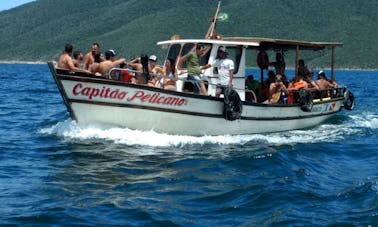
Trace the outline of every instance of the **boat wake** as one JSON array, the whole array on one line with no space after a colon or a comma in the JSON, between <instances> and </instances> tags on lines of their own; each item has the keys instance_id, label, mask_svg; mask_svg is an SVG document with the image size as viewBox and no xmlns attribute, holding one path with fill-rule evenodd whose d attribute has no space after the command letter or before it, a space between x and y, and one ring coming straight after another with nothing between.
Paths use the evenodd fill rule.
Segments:
<instances>
[{"instance_id":1,"label":"boat wake","mask_svg":"<svg viewBox=\"0 0 378 227\"><path fill-rule=\"evenodd\" d=\"M246 144L251 145L255 144L282 145L290 145L304 143L334 142L341 141L351 136L364 134L367 131L378 129L378 116L373 114L363 114L349 116L339 124L332 123L324 124L314 128L302 130L295 130L286 132L282 132L262 134L240 135L204 136L199 137L193 136L172 135L159 133L152 131L145 131L133 130L125 128L115 127L111 127L103 125L94 125L83 127L79 126L75 121L69 120L64 121L50 127L41 129L39 133L56 136L72 142L76 142L92 140L100 140L109 141L116 144L123 144L131 146L135 145L159 147L168 147L172 146L177 147L194 144L201 145L209 144L220 145L242 145Z\"/></svg>"}]
</instances>

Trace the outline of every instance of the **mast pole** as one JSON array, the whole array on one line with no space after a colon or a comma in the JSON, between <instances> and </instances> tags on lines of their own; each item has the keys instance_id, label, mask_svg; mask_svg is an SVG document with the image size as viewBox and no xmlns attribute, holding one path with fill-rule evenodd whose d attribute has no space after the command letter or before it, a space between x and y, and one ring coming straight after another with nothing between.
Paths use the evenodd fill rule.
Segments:
<instances>
[{"instance_id":1,"label":"mast pole","mask_svg":"<svg viewBox=\"0 0 378 227\"><path fill-rule=\"evenodd\" d=\"M216 24L219 12L220 12L220 7L221 1L219 1L218 4L218 6L215 14L211 21L211 23L205 37L205 39L209 39L214 35L214 31L216 26Z\"/></svg>"}]
</instances>

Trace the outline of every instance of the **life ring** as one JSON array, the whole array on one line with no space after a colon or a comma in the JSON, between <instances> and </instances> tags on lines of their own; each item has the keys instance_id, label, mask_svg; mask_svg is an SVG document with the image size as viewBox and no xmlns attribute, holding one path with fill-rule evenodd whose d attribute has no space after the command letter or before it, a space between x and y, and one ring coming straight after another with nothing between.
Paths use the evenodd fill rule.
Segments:
<instances>
[{"instance_id":1,"label":"life ring","mask_svg":"<svg viewBox=\"0 0 378 227\"><path fill-rule=\"evenodd\" d=\"M226 88L224 91L224 101L223 116L226 120L233 121L241 118L242 110L243 105L239 95L235 90L230 88Z\"/></svg>"},{"instance_id":2,"label":"life ring","mask_svg":"<svg viewBox=\"0 0 378 227\"><path fill-rule=\"evenodd\" d=\"M344 104L344 108L347 110L353 110L354 106L354 97L353 93L347 90L347 91L344 92L344 100L345 98Z\"/></svg>"},{"instance_id":3,"label":"life ring","mask_svg":"<svg viewBox=\"0 0 378 227\"><path fill-rule=\"evenodd\" d=\"M301 106L301 110L305 112L311 112L311 111L313 107L313 97L311 92L307 90L303 89L302 88L299 92L299 102Z\"/></svg>"},{"instance_id":4,"label":"life ring","mask_svg":"<svg viewBox=\"0 0 378 227\"><path fill-rule=\"evenodd\" d=\"M268 55L264 50L260 50L257 56L257 65L258 65L260 69L268 69L269 65L269 59Z\"/></svg>"}]
</instances>

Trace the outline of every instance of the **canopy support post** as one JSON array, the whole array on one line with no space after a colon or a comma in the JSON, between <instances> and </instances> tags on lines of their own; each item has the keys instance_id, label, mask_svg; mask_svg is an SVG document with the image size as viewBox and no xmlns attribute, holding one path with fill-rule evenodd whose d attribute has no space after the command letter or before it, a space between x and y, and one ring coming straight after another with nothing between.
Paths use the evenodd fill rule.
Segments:
<instances>
[{"instance_id":1,"label":"canopy support post","mask_svg":"<svg viewBox=\"0 0 378 227\"><path fill-rule=\"evenodd\" d=\"M335 80L334 69L335 51L335 47L333 46L332 45L331 60L331 79L334 81Z\"/></svg>"},{"instance_id":2,"label":"canopy support post","mask_svg":"<svg viewBox=\"0 0 378 227\"><path fill-rule=\"evenodd\" d=\"M296 46L295 59L295 75L298 75L298 64L299 58L298 60L299 56L299 45Z\"/></svg>"}]
</instances>

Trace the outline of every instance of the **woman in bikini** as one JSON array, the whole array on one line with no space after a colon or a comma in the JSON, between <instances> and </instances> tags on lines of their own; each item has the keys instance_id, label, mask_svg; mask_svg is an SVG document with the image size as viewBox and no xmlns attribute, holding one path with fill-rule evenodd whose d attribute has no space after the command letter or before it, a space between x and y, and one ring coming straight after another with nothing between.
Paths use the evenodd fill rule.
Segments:
<instances>
[{"instance_id":1,"label":"woman in bikini","mask_svg":"<svg viewBox=\"0 0 378 227\"><path fill-rule=\"evenodd\" d=\"M162 78L163 82L162 81L163 87L164 89L169 90L176 90L176 81L178 77L178 75L175 69L175 62L173 59L169 58L168 57L163 68L163 75L164 77Z\"/></svg>"}]
</instances>

